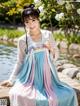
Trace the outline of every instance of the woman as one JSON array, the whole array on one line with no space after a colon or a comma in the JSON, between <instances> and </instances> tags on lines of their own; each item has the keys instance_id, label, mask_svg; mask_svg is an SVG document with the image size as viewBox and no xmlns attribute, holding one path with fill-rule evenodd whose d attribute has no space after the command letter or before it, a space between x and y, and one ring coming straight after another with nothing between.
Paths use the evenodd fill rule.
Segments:
<instances>
[{"instance_id":1,"label":"woman","mask_svg":"<svg viewBox=\"0 0 80 106\"><path fill-rule=\"evenodd\" d=\"M77 99L75 92L71 87L66 84L62 83L58 78L57 74L56 69L53 63L57 60L59 52L58 51L55 41L53 41L51 36L51 32L47 30L44 30L40 29L39 17L39 13L40 13L38 9L35 9L34 5L32 4L28 6L27 6L22 13L23 22L24 22L25 29L27 32L27 36L26 34L20 38L19 37L18 48L18 56L17 63L8 81L4 82L2 85L8 86L12 86L12 84L14 84L9 93L10 100L11 106L78 106ZM53 62L51 61L53 60ZM53 59L52 58L53 56Z\"/></svg>"}]
</instances>

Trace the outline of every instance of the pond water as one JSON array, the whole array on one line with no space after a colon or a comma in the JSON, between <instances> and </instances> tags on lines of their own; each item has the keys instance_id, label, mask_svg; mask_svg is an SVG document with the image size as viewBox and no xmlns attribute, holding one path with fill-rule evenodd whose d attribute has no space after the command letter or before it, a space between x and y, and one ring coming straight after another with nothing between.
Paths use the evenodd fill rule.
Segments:
<instances>
[{"instance_id":1,"label":"pond water","mask_svg":"<svg viewBox=\"0 0 80 106\"><path fill-rule=\"evenodd\" d=\"M17 55L17 48L11 44L4 44L0 43L0 81L2 81L9 78L9 77L11 73L13 68L16 61Z\"/></svg>"},{"instance_id":2,"label":"pond water","mask_svg":"<svg viewBox=\"0 0 80 106\"><path fill-rule=\"evenodd\" d=\"M17 59L17 50L16 46L12 45L14 44L8 43L2 43L1 41L0 46L0 82L4 80L8 79L14 67L15 63ZM66 55L61 55L61 59L69 59L70 63L73 63L80 67L80 60L76 59L77 60L74 60L68 56Z\"/></svg>"}]
</instances>

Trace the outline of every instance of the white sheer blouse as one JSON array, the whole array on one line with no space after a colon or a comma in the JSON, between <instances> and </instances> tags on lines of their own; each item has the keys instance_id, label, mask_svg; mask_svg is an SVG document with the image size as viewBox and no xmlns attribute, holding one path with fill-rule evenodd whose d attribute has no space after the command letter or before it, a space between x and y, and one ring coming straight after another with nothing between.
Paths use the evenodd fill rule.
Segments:
<instances>
[{"instance_id":1,"label":"white sheer blouse","mask_svg":"<svg viewBox=\"0 0 80 106\"><path fill-rule=\"evenodd\" d=\"M18 47L17 61L15 65L9 78L10 79L8 79L10 83L14 83L16 79L16 77L20 70L21 66L22 65L26 54L25 50L27 49L26 40L26 34L22 36L21 36L18 41L18 45L17 49ZM59 51L57 47L56 42L54 40L51 32L47 30L41 30L42 36L42 42L44 43L48 40L50 40L51 43L53 48L55 49L55 61L58 59L59 55ZM41 41L37 42L32 41L32 40L29 34L27 34L27 39L28 37L27 41L28 39L28 47L29 45L28 49L29 48L32 46L37 46L35 47L40 46L40 42Z\"/></svg>"}]
</instances>

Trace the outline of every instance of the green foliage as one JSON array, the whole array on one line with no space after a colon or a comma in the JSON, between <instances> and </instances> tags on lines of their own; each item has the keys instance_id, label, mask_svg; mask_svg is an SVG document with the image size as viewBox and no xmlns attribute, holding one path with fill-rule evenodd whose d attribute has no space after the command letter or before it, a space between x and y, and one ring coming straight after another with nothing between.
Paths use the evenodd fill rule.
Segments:
<instances>
[{"instance_id":1,"label":"green foliage","mask_svg":"<svg viewBox=\"0 0 80 106\"><path fill-rule=\"evenodd\" d=\"M15 38L20 36L24 34L24 31L20 31L16 29L10 29L0 28L0 36L7 36L9 38Z\"/></svg>"},{"instance_id":2,"label":"green foliage","mask_svg":"<svg viewBox=\"0 0 80 106\"><path fill-rule=\"evenodd\" d=\"M72 42L73 43L80 44L80 35L78 35L72 34L74 35L70 35L66 36L66 40L67 40L69 46Z\"/></svg>"},{"instance_id":3,"label":"green foliage","mask_svg":"<svg viewBox=\"0 0 80 106\"><path fill-rule=\"evenodd\" d=\"M14 30L8 30L7 33L8 38L13 38L18 37L24 34L24 32L16 30L12 29Z\"/></svg>"},{"instance_id":4,"label":"green foliage","mask_svg":"<svg viewBox=\"0 0 80 106\"><path fill-rule=\"evenodd\" d=\"M7 30L3 30L1 27L0 29L0 36L1 36L5 35L5 31Z\"/></svg>"},{"instance_id":5,"label":"green foliage","mask_svg":"<svg viewBox=\"0 0 80 106\"><path fill-rule=\"evenodd\" d=\"M66 32L68 32L73 33L71 32L77 33L80 28L80 16L77 12L77 8L78 10L80 7L79 2L69 2L67 1L64 6L64 9L61 11L64 12L65 16L64 14L64 19L59 22L59 26L63 29L67 31ZM68 33L66 33L66 34L67 34Z\"/></svg>"},{"instance_id":6,"label":"green foliage","mask_svg":"<svg viewBox=\"0 0 80 106\"><path fill-rule=\"evenodd\" d=\"M55 40L60 41L66 40L64 32L63 32L59 30L60 31L57 31L53 32L53 37L54 35Z\"/></svg>"},{"instance_id":7,"label":"green foliage","mask_svg":"<svg viewBox=\"0 0 80 106\"><path fill-rule=\"evenodd\" d=\"M70 30L74 29L73 30L77 29L78 30L80 29L80 14L77 13L77 9L79 9L80 7L80 3L78 2L74 2L74 0L70 1L64 1L66 2L62 5L59 5L57 2L57 0L41 0L42 4L45 4L43 5L44 7L44 14L41 14L44 16L41 16L42 20L45 20L46 19L49 20L49 23L46 23L52 26L54 25L54 21L60 28L67 30L66 31ZM61 20L57 22L56 22L55 18L54 18L56 14L60 14L58 13L64 13L64 18ZM45 14L45 18L44 17ZM77 25L77 28L76 27Z\"/></svg>"},{"instance_id":8,"label":"green foliage","mask_svg":"<svg viewBox=\"0 0 80 106\"><path fill-rule=\"evenodd\" d=\"M55 39L57 39L57 36L59 40L66 39L67 39L69 44L72 42L80 43L80 36L78 36L78 34L80 30L80 15L77 11L77 9L80 9L80 3L78 2L74 2L74 0L63 0L66 2L62 5L58 4L57 1L58 0L40 0L40 2L36 4L36 8L37 7L43 6L43 12L41 12L40 17L41 27L45 29L50 28L51 28L52 31L54 27L56 28L60 28L65 31L64 36L60 33L58 34L56 34ZM28 4L33 3L34 0L0 0L0 19L2 19L11 23L12 20L12 23L15 23L17 17L17 20L20 20L20 16L22 11L23 6ZM61 14L59 13L64 13L64 17L58 21L55 18L56 14ZM8 36L12 35L14 37L15 35L11 32L9 30L9 32ZM4 33L4 31L1 31L0 29L0 35L2 35L1 33ZM17 33L15 32L18 37L19 35ZM72 34L73 32L73 36Z\"/></svg>"},{"instance_id":9,"label":"green foliage","mask_svg":"<svg viewBox=\"0 0 80 106\"><path fill-rule=\"evenodd\" d=\"M33 0L4 0L4 3L3 0L0 6L2 8L6 9L7 7L7 12L5 12L9 15L19 14L20 13L22 8L24 7L22 6L29 4L33 2Z\"/></svg>"},{"instance_id":10,"label":"green foliage","mask_svg":"<svg viewBox=\"0 0 80 106\"><path fill-rule=\"evenodd\" d=\"M80 43L80 36L78 36L78 34L80 30L80 11L78 14L77 9L80 9L80 2L76 2L73 0L68 1L70 0L65 1L67 0L63 1L66 2L62 5L58 4L57 1L58 0L42 0L40 1L42 2L38 3L38 7L42 5L44 10L40 17L41 17L42 27L42 28L46 26L47 27L51 27L52 32L53 31L53 27L57 28L56 27L61 29L64 30L64 36L60 33L58 34L56 34L55 38L60 40L64 39L65 36L66 41L67 39L69 44L72 42L79 43ZM56 14L61 14L59 13L64 13L64 17L62 19L58 20L55 19ZM72 34L73 32L73 36Z\"/></svg>"},{"instance_id":11,"label":"green foliage","mask_svg":"<svg viewBox=\"0 0 80 106\"><path fill-rule=\"evenodd\" d=\"M7 18L7 21L11 23L12 24L13 23L14 26L16 23L16 16L17 14L19 19L24 6L25 5L32 3L33 3L33 0L1 0L0 3L0 15L1 23L3 21L7 22L6 21L5 19ZM14 17L12 18L11 19L10 21L10 16L11 17ZM2 18L1 19L1 17L2 17ZM11 22L11 21L12 21L13 22ZM5 18L4 18L4 17L5 17Z\"/></svg>"},{"instance_id":12,"label":"green foliage","mask_svg":"<svg viewBox=\"0 0 80 106\"><path fill-rule=\"evenodd\" d=\"M76 35L77 34L72 33L69 35L70 34L66 35L65 34L65 33L61 31L55 31L53 34L53 35L55 39L55 40L60 41L66 41L68 44L69 45L72 43L80 44L80 34Z\"/></svg>"}]
</instances>

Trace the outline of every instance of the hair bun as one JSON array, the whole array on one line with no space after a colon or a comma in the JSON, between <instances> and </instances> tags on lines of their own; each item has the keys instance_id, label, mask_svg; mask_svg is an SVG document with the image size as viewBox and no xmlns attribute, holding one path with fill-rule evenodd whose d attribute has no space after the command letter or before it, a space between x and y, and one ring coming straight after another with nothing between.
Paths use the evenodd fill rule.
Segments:
<instances>
[{"instance_id":1,"label":"hair bun","mask_svg":"<svg viewBox=\"0 0 80 106\"><path fill-rule=\"evenodd\" d=\"M40 10L38 8L37 10L38 14L40 14Z\"/></svg>"},{"instance_id":2,"label":"hair bun","mask_svg":"<svg viewBox=\"0 0 80 106\"><path fill-rule=\"evenodd\" d=\"M29 7L34 8L36 6L34 4L30 4Z\"/></svg>"},{"instance_id":3,"label":"hair bun","mask_svg":"<svg viewBox=\"0 0 80 106\"><path fill-rule=\"evenodd\" d=\"M29 4L31 5L26 5L25 4L24 9L31 8L33 9L35 6L34 4Z\"/></svg>"}]
</instances>

